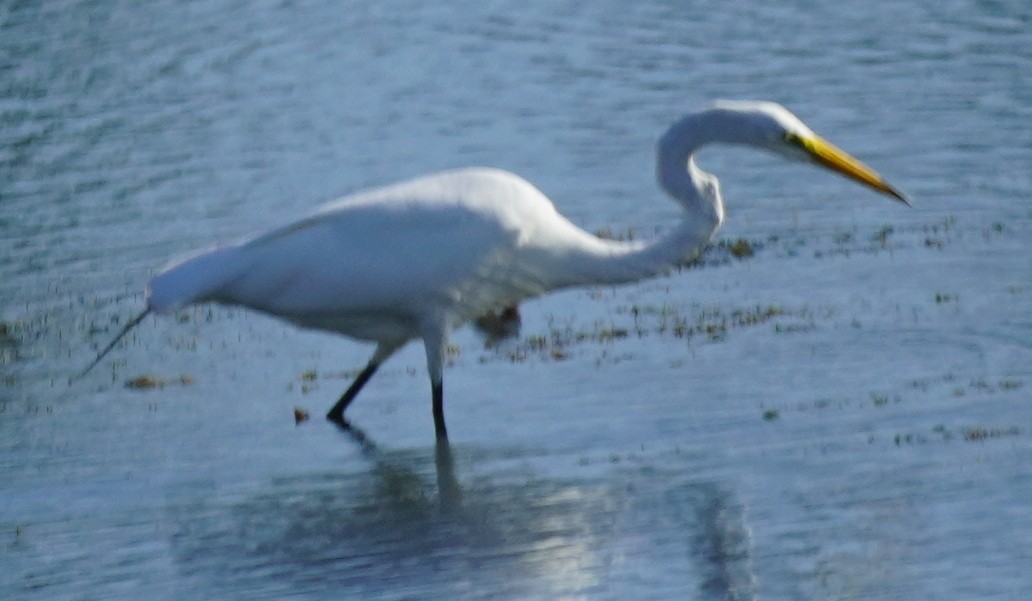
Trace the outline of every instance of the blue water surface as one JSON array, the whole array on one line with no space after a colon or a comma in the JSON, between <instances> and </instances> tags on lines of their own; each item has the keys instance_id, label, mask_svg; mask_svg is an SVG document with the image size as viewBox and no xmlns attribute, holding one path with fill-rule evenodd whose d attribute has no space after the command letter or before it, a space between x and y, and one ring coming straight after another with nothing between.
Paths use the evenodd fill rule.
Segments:
<instances>
[{"instance_id":1,"label":"blue water surface","mask_svg":"<svg viewBox=\"0 0 1032 601\"><path fill-rule=\"evenodd\" d=\"M1032 591L1032 48L1032 10L1025 2L889 1L879 3L598 1L384 2L118 2L0 2L0 597L7 599L944 599L1022 599ZM709 149L700 162L721 177L729 214L720 241L701 266L637 285L569 291L524 304L522 337L488 349L472 331L456 332L446 375L451 448L435 448L422 350L414 344L384 366L349 413L368 438L364 443L320 420L372 349L331 335L307 332L246 311L206 306L147 320L86 379L68 382L142 305L148 276L173 258L261 231L347 192L450 167L485 165L514 170L539 186L565 215L588 230L646 239L675 225L680 211L653 183L654 140L672 120L717 98L771 99L785 104L821 134L866 161L914 198L912 210L823 172L742 149ZM314 417L295 426L295 407Z\"/></svg>"}]
</instances>

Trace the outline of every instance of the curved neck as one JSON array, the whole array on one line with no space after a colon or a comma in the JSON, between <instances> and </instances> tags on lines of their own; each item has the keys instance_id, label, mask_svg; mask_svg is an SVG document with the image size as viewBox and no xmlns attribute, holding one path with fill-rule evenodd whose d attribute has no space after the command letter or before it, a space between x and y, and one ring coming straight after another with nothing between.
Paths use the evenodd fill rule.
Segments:
<instances>
[{"instance_id":1,"label":"curved neck","mask_svg":"<svg viewBox=\"0 0 1032 601\"><path fill-rule=\"evenodd\" d=\"M696 166L692 156L698 149L711 142L737 142L719 134L723 115L721 111L709 111L688 116L676 123L660 138L657 149L657 177L659 185L686 211L681 222L662 237L648 243L599 240L584 244L575 256L568 256L571 279L568 285L628 283L664 273L680 263L692 259L704 249L724 221L724 209L717 179Z\"/></svg>"},{"instance_id":2,"label":"curved neck","mask_svg":"<svg viewBox=\"0 0 1032 601\"><path fill-rule=\"evenodd\" d=\"M657 144L657 179L661 187L692 216L699 212L719 214L721 221L723 217L723 206L718 180L712 175L703 171L695 164L693 156L702 147L710 143L745 144L749 142L746 130L736 126L734 114L716 108L686 116L668 128Z\"/></svg>"}]
</instances>

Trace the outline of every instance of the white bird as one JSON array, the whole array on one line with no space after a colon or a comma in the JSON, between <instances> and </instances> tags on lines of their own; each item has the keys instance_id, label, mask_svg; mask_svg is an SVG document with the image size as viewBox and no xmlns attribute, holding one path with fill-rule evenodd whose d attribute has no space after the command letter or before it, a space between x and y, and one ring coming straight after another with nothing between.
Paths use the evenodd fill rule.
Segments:
<instances>
[{"instance_id":1,"label":"white bird","mask_svg":"<svg viewBox=\"0 0 1032 601\"><path fill-rule=\"evenodd\" d=\"M709 143L750 145L792 160L819 164L905 203L905 197L864 164L819 137L784 107L770 102L719 102L706 110L688 115L674 123L658 141L657 174L659 184L684 210L681 222L665 235L651 242L602 240L565 219L546 196L520 176L498 169L472 168L448 171L350 195L322 206L307 217L239 243L217 248L164 268L148 283L145 311L131 321L83 373L98 363L117 342L150 312L166 313L194 303L209 302L248 307L304 327L330 331L377 344L371 359L327 415L328 419L347 428L343 412L382 363L410 340L423 340L432 391L432 410L438 439L447 439L443 410L442 364L447 335L451 329L484 314L550 291L574 286L623 284L662 274L703 251L724 220L724 208L717 179L696 166L693 153Z\"/></svg>"}]
</instances>

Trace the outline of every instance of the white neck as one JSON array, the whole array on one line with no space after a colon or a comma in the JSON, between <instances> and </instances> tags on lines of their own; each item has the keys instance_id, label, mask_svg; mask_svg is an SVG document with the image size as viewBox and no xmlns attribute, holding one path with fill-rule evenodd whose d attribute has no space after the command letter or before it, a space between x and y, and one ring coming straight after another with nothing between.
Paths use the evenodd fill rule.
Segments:
<instances>
[{"instance_id":1,"label":"white neck","mask_svg":"<svg viewBox=\"0 0 1032 601\"><path fill-rule=\"evenodd\" d=\"M566 272L572 278L559 285L616 284L636 281L664 273L681 262L694 258L706 247L724 220L724 208L716 178L698 168L692 158L696 150L708 143L716 141L715 130L723 117L720 111L709 111L689 116L674 124L659 141L657 151L657 178L660 185L685 211L682 221L671 231L650 243L593 240L565 258ZM724 142L733 140L719 139Z\"/></svg>"}]
</instances>

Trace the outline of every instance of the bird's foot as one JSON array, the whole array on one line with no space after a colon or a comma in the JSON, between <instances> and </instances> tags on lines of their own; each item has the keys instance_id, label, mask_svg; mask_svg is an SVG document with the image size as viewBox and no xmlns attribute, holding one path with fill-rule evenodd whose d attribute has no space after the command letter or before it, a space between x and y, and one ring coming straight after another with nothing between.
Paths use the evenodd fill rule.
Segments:
<instances>
[{"instance_id":1,"label":"bird's foot","mask_svg":"<svg viewBox=\"0 0 1032 601\"><path fill-rule=\"evenodd\" d=\"M326 415L326 420L332 423L345 430L350 430L352 427L349 421L344 418L342 413L338 415L332 413Z\"/></svg>"},{"instance_id":2,"label":"bird's foot","mask_svg":"<svg viewBox=\"0 0 1032 601\"><path fill-rule=\"evenodd\" d=\"M337 426L341 432L358 444L366 454L378 452L378 447L367 435L362 429L343 417L343 415L339 416L327 415L327 420Z\"/></svg>"}]
</instances>

